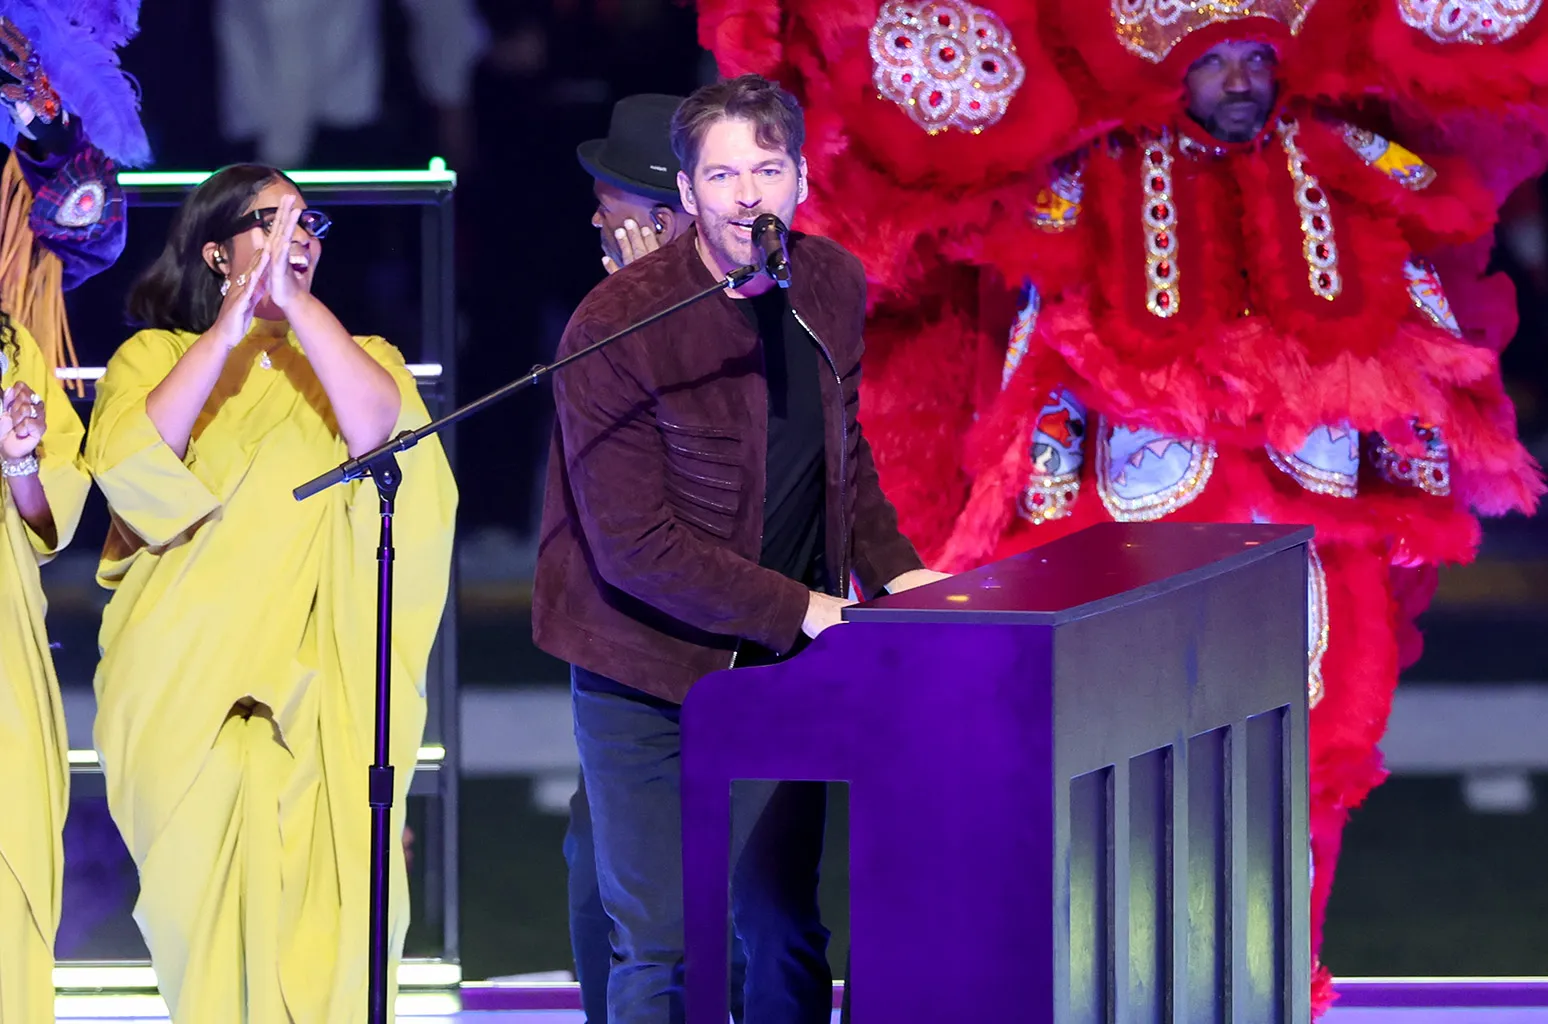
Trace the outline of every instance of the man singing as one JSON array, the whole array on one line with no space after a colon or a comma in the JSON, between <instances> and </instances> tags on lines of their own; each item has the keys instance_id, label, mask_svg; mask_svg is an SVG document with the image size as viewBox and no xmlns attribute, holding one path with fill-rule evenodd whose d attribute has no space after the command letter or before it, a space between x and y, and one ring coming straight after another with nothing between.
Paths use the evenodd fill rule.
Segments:
<instances>
[{"instance_id":1,"label":"man singing","mask_svg":"<svg viewBox=\"0 0 1548 1024\"><path fill-rule=\"evenodd\" d=\"M622 98L614 105L607 137L581 143L576 152L580 165L593 176L596 204L590 224L599 231L603 268L610 274L667 244L690 229L695 219L683 209L677 187L678 160L671 147L671 120L683 97L658 94L641 94ZM571 942L586 1024L607 1024L607 983L612 961L612 923L603 906L597 880L590 811L583 777L570 803L570 821L563 844L568 870L568 893ZM740 983L746 966L739 942L732 950L732 1020L738 1024L743 1020Z\"/></svg>"},{"instance_id":2,"label":"man singing","mask_svg":"<svg viewBox=\"0 0 1548 1024\"><path fill-rule=\"evenodd\" d=\"M557 415L533 604L535 642L571 664L575 730L591 805L601 897L616 927L607 1005L612 1024L663 1024L682 1021L683 915L680 811L680 704L696 679L716 670L782 660L841 618L852 576L865 596L936 581L900 532L857 421L866 278L858 259L827 239L791 233L789 292L762 275L735 292L717 294L558 372L554 379ZM750 75L698 89L678 110L671 125L680 196L695 228L597 285L573 316L557 353L561 358L701 290L741 266L762 263L750 227L765 212L789 224L807 192L803 115L794 98L770 81ZM827 791L821 783L744 783L733 795L733 922L747 952L746 1017L760 1024L817 1024L831 1013L831 980L816 895Z\"/></svg>"}]
</instances>

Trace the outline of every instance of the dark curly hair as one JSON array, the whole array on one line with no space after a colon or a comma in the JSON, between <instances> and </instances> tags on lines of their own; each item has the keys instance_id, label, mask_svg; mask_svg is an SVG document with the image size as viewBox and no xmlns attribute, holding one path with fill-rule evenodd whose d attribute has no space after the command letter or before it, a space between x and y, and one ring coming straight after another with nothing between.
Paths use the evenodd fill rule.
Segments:
<instances>
[{"instance_id":1,"label":"dark curly hair","mask_svg":"<svg viewBox=\"0 0 1548 1024\"><path fill-rule=\"evenodd\" d=\"M189 194L174 217L163 252L132 286L126 305L132 325L201 334L214 324L222 305L221 278L204 260L203 249L208 242L225 242L253 196L271 183L282 180L296 186L280 169L260 164L236 164L218 170Z\"/></svg>"}]
</instances>

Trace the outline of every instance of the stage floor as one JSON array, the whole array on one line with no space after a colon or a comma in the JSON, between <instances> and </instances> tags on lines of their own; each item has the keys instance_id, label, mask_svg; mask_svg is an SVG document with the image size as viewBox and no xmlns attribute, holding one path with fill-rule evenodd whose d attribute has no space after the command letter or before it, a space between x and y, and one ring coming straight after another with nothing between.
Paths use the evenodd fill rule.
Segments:
<instances>
[{"instance_id":1,"label":"stage floor","mask_svg":"<svg viewBox=\"0 0 1548 1024\"><path fill-rule=\"evenodd\" d=\"M1494 979L1351 979L1338 984L1339 1002L1322 1020L1327 1024L1548 1024L1548 978L1502 978ZM405 996L399 1005L398 1019L408 1024L584 1024L574 984L498 985L471 983L457 993L423 992ZM154 995L127 996L60 996L58 1021L68 1024L108 1021L165 1024L164 1009Z\"/></svg>"},{"instance_id":2,"label":"stage floor","mask_svg":"<svg viewBox=\"0 0 1548 1024\"><path fill-rule=\"evenodd\" d=\"M1405 1008L1364 1008L1334 1009L1322 1019L1323 1024L1465 1024L1545 1024L1548 1020L1548 1007L1538 1008L1435 1008L1427 1009ZM428 1017L398 1017L407 1024L546 1024L584 1024L584 1017L577 1011L469 1011L450 1016ZM62 1024L87 1024L108 1020L138 1024L166 1024L167 1018L61 1018ZM836 1012L832 1021L837 1024L839 1018Z\"/></svg>"}]
</instances>

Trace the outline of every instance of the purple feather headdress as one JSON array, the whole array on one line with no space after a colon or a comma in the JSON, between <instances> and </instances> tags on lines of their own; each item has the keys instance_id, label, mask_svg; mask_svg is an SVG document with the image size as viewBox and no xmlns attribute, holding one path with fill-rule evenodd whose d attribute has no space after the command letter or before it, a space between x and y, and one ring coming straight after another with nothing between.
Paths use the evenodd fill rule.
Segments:
<instances>
[{"instance_id":1,"label":"purple feather headdress","mask_svg":"<svg viewBox=\"0 0 1548 1024\"><path fill-rule=\"evenodd\" d=\"M138 33L139 0L0 0L0 15L13 22L30 41L65 109L83 122L90 141L121 166L143 166L151 161L150 147L139 117L139 95L136 83L121 68L116 50ZM0 116L0 142L14 146L17 130L9 118Z\"/></svg>"}]
</instances>

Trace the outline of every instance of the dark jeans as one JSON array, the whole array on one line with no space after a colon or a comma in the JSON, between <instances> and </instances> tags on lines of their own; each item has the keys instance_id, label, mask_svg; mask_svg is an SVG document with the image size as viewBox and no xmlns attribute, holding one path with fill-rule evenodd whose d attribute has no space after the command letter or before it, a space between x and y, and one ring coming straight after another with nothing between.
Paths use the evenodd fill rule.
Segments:
<instances>
[{"instance_id":1,"label":"dark jeans","mask_svg":"<svg viewBox=\"0 0 1548 1024\"><path fill-rule=\"evenodd\" d=\"M607 1024L607 1000L608 978L612 961L612 921L603 906L597 876L590 810L583 775L570 804L570 819L563 845L564 854L568 867L568 896L571 945L586 1024ZM746 960L740 940L733 940L730 982L731 986L730 1001L733 1022L742 1024Z\"/></svg>"},{"instance_id":2,"label":"dark jeans","mask_svg":"<svg viewBox=\"0 0 1548 1024\"><path fill-rule=\"evenodd\" d=\"M602 903L614 926L607 1004L609 1024L683 1024L683 895L679 708L576 667L571 674L576 738L591 811L597 877ZM746 1024L827 1024L832 1013L832 978L825 954L829 935L820 920L816 893L826 811L826 787L823 783L752 781L738 783L731 797L732 926L747 955L744 1002Z\"/></svg>"},{"instance_id":3,"label":"dark jeans","mask_svg":"<svg viewBox=\"0 0 1548 1024\"><path fill-rule=\"evenodd\" d=\"M567 889L571 945L586 1024L607 1024L606 1001L607 980L612 958L611 935L612 923L603 906L598 888L589 807L582 778L570 805L570 820L562 847L568 867Z\"/></svg>"}]
</instances>

